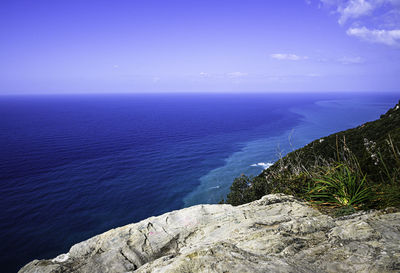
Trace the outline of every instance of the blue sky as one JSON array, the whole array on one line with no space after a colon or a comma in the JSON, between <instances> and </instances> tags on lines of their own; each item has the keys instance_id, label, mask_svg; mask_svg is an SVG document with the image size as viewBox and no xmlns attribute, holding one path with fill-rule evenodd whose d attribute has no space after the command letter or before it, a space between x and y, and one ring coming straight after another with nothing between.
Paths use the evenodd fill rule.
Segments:
<instances>
[{"instance_id":1,"label":"blue sky","mask_svg":"<svg viewBox=\"0 0 400 273\"><path fill-rule=\"evenodd\" d=\"M391 91L400 91L400 0L228 0L130 0L98 1L82 0L36 1L2 0L0 4L0 93L40 93L201 92L283 92L370 91L374 92Z\"/></svg>"}]
</instances>

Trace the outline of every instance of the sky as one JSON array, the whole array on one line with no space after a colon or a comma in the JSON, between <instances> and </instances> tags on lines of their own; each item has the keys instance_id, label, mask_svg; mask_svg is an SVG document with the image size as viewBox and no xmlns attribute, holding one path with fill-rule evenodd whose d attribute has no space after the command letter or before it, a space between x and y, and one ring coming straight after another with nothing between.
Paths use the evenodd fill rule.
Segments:
<instances>
[{"instance_id":1,"label":"sky","mask_svg":"<svg viewBox=\"0 0 400 273\"><path fill-rule=\"evenodd\" d=\"M0 94L41 93L76 93L231 92L400 92L400 0L281 0L277 1L261 0L112 0L108 1L74 0L0 0Z\"/></svg>"}]
</instances>

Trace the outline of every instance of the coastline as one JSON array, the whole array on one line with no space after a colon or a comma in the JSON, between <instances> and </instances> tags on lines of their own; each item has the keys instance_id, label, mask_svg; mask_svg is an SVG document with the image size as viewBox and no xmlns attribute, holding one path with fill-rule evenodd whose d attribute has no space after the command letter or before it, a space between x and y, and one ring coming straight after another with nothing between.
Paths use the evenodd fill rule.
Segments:
<instances>
[{"instance_id":1,"label":"coastline","mask_svg":"<svg viewBox=\"0 0 400 273\"><path fill-rule=\"evenodd\" d=\"M225 198L228 193L233 180L242 174L249 176L256 176L260 174L264 168L263 166L253 166L259 163L272 163L278 160L282 156L315 140L324 137L333 133L355 127L378 118L387 109L392 106L392 103L359 102L355 105L353 99L345 99L333 100L319 100L313 103L312 107L305 108L299 107L287 109L292 113L299 116L300 120L293 128L286 130L280 135L268 137L241 143L239 150L233 153L228 157L224 159L224 165L212 170L200 178L200 184L191 192L183 198L184 207L187 207L198 204L215 204Z\"/></svg>"}]
</instances>

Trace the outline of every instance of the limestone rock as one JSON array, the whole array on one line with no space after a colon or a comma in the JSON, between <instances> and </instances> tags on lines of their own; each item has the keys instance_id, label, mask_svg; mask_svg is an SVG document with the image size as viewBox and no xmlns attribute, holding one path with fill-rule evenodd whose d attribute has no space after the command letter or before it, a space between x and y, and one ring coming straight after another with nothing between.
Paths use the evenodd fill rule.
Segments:
<instances>
[{"instance_id":1,"label":"limestone rock","mask_svg":"<svg viewBox=\"0 0 400 273\"><path fill-rule=\"evenodd\" d=\"M51 260L35 260L23 267L19 273L61 272L221 272L400 272L400 213L385 213L377 211L357 214L351 216L334 219L322 214L290 196L280 194L268 195L257 201L237 207L226 205L199 205L168 213L108 231L71 247L70 251Z\"/></svg>"}]
</instances>

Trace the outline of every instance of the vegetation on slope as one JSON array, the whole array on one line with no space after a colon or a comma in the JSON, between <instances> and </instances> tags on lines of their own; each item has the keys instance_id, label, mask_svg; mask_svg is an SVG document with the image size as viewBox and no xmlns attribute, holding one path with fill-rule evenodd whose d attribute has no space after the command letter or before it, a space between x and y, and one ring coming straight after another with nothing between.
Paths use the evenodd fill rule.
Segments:
<instances>
[{"instance_id":1,"label":"vegetation on slope","mask_svg":"<svg viewBox=\"0 0 400 273\"><path fill-rule=\"evenodd\" d=\"M400 105L398 104L379 119L348 130L339 132L312 142L305 146L286 155L269 168L263 171L259 176L250 178L245 176L237 177L231 186L231 190L227 197L226 203L238 205L256 200L269 193L283 193L290 194L309 201L322 209L330 208L337 213L344 211L353 211L357 209L382 208L400 205Z\"/></svg>"}]
</instances>

